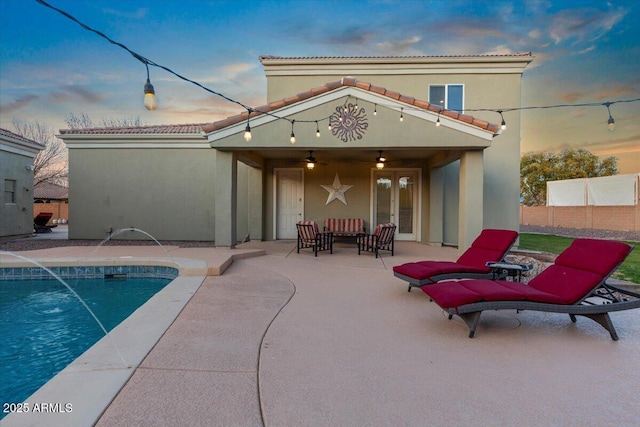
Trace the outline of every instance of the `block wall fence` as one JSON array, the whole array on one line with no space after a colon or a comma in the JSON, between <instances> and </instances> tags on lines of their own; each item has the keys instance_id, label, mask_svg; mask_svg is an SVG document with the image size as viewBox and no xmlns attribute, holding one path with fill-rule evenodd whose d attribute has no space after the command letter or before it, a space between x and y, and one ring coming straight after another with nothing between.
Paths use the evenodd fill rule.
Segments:
<instances>
[{"instance_id":1,"label":"block wall fence","mask_svg":"<svg viewBox=\"0 0 640 427\"><path fill-rule=\"evenodd\" d=\"M631 206L572 206L568 207L560 206L520 206L520 224L551 227L629 231L640 232L640 204Z\"/></svg>"},{"instance_id":2,"label":"block wall fence","mask_svg":"<svg viewBox=\"0 0 640 427\"><path fill-rule=\"evenodd\" d=\"M69 220L69 203L51 202L53 203L33 203L33 213L34 219L40 212L51 212L53 215L49 221L49 225L55 220L62 219Z\"/></svg>"}]
</instances>

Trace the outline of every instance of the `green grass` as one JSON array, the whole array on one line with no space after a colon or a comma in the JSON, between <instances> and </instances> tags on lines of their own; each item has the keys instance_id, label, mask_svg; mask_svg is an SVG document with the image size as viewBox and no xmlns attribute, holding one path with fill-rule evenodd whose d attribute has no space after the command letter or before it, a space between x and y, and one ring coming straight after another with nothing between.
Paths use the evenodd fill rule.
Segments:
<instances>
[{"instance_id":1,"label":"green grass","mask_svg":"<svg viewBox=\"0 0 640 427\"><path fill-rule=\"evenodd\" d=\"M539 234L521 233L519 248L522 249L532 250L556 254L560 253L569 246L574 239L560 236ZM640 284L640 250L634 248L627 258L613 275L613 277L638 284ZM626 242L633 245L633 242Z\"/></svg>"}]
</instances>

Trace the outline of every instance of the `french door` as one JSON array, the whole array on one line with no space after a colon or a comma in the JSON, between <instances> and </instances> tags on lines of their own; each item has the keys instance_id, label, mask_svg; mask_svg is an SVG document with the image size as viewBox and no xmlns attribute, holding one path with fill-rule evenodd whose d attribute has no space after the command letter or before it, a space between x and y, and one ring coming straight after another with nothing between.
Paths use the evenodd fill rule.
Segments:
<instances>
[{"instance_id":1,"label":"french door","mask_svg":"<svg viewBox=\"0 0 640 427\"><path fill-rule=\"evenodd\" d=\"M379 224L392 222L397 226L396 235L396 240L409 240L416 241L418 236L419 198L419 186L420 170L414 169L398 169L394 170L374 170L373 191L372 228Z\"/></svg>"},{"instance_id":2,"label":"french door","mask_svg":"<svg viewBox=\"0 0 640 427\"><path fill-rule=\"evenodd\" d=\"M303 188L303 169L276 169L276 201L275 205L276 209L276 239L295 239L297 236L296 222L303 220L304 195Z\"/></svg>"}]
</instances>

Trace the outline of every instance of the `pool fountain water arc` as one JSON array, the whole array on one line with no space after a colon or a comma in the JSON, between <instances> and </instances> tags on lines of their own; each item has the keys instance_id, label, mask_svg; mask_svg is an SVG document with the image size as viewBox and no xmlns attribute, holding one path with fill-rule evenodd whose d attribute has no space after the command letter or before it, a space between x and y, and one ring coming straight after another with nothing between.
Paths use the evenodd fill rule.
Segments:
<instances>
[{"instance_id":1,"label":"pool fountain water arc","mask_svg":"<svg viewBox=\"0 0 640 427\"><path fill-rule=\"evenodd\" d=\"M118 235L128 231L131 232L136 232L145 235L151 239L163 250L165 254L171 261L175 263L175 260L171 256L163 245L153 236L149 233L141 229L133 227L128 227L117 230L114 232L109 234L109 236L100 242L89 256L90 257L94 256L97 251L105 244L112 239Z\"/></svg>"},{"instance_id":2,"label":"pool fountain water arc","mask_svg":"<svg viewBox=\"0 0 640 427\"><path fill-rule=\"evenodd\" d=\"M0 255L6 255L14 257L33 264L44 270L48 273L69 290L80 302L93 318L104 333L113 347L123 364L125 368L130 368L115 343L102 323L88 305L68 283L64 281L61 277L45 266L38 262L30 258L8 251L0 251Z\"/></svg>"}]
</instances>

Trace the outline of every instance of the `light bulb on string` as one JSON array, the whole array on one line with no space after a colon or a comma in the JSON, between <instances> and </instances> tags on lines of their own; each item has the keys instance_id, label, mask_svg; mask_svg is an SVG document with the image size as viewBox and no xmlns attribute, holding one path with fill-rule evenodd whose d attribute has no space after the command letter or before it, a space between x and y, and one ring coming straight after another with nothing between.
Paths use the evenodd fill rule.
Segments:
<instances>
[{"instance_id":1,"label":"light bulb on string","mask_svg":"<svg viewBox=\"0 0 640 427\"><path fill-rule=\"evenodd\" d=\"M148 63L145 62L147 73L147 78L146 82L144 86L144 105L146 109L151 111L157 109L157 100L156 100L154 88L150 81Z\"/></svg>"},{"instance_id":2,"label":"light bulb on string","mask_svg":"<svg viewBox=\"0 0 640 427\"><path fill-rule=\"evenodd\" d=\"M294 132L294 126L295 120L292 120L291 122L292 128L291 132L290 141L291 144L295 144L296 142L296 138Z\"/></svg>"},{"instance_id":3,"label":"light bulb on string","mask_svg":"<svg viewBox=\"0 0 640 427\"><path fill-rule=\"evenodd\" d=\"M316 135L319 139L321 135L320 132L318 122L317 120L316 122Z\"/></svg>"},{"instance_id":4,"label":"light bulb on string","mask_svg":"<svg viewBox=\"0 0 640 427\"><path fill-rule=\"evenodd\" d=\"M503 116L503 111L501 110L497 110L497 111L500 115L502 120L501 123L501 130L506 130L507 126Z\"/></svg>"},{"instance_id":5,"label":"light bulb on string","mask_svg":"<svg viewBox=\"0 0 640 427\"><path fill-rule=\"evenodd\" d=\"M244 134L244 138L245 142L250 142L252 138L251 130L249 120L249 118L251 111L252 110L248 109L248 113L247 122Z\"/></svg>"},{"instance_id":6,"label":"light bulb on string","mask_svg":"<svg viewBox=\"0 0 640 427\"><path fill-rule=\"evenodd\" d=\"M607 120L608 126L608 130L610 131L614 131L615 129L615 121L612 116L611 113L610 108L611 102L607 102L603 104L607 108L609 115L608 122Z\"/></svg>"},{"instance_id":7,"label":"light bulb on string","mask_svg":"<svg viewBox=\"0 0 640 427\"><path fill-rule=\"evenodd\" d=\"M374 110L373 115L376 116L377 116L377 104L374 104Z\"/></svg>"},{"instance_id":8,"label":"light bulb on string","mask_svg":"<svg viewBox=\"0 0 640 427\"><path fill-rule=\"evenodd\" d=\"M441 111L439 111L438 114L437 119L435 124L438 128L439 127L441 126L440 117Z\"/></svg>"},{"instance_id":9,"label":"light bulb on string","mask_svg":"<svg viewBox=\"0 0 640 427\"><path fill-rule=\"evenodd\" d=\"M403 122L404 119L403 114L403 108L401 107L400 122Z\"/></svg>"}]
</instances>

